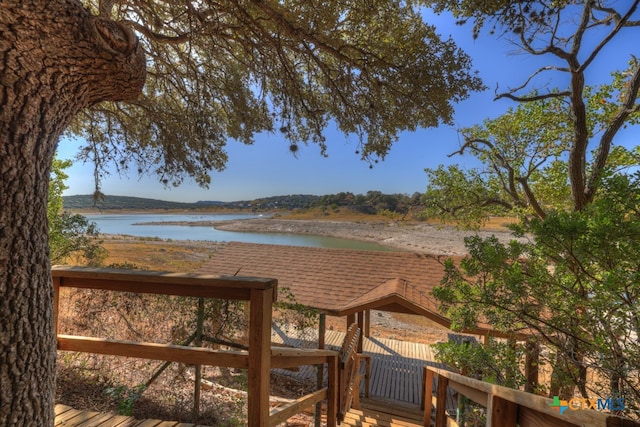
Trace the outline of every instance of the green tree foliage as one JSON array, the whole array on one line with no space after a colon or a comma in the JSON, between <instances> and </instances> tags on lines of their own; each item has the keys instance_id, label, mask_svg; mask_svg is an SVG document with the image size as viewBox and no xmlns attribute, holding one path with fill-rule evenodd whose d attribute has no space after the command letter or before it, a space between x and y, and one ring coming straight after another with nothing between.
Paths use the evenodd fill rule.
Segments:
<instances>
[{"instance_id":1,"label":"green tree foliage","mask_svg":"<svg viewBox=\"0 0 640 427\"><path fill-rule=\"evenodd\" d=\"M513 369L513 360L519 359L522 355L522 348L518 346L512 346L507 342L489 338L487 342L482 344L475 342L464 342L460 343L454 342L437 343L433 345L437 359L460 374L499 385L516 388L524 384L524 377L520 371Z\"/></svg>"},{"instance_id":2,"label":"green tree foliage","mask_svg":"<svg viewBox=\"0 0 640 427\"><path fill-rule=\"evenodd\" d=\"M577 385L583 397L612 395L625 397L628 411L640 405L640 386L637 369L640 364L640 319L638 315L640 302L640 172L633 175L615 174L604 179L602 190L593 202L580 211L552 210L544 220L536 218L514 228L519 236L529 236L529 240L513 241L506 245L493 238L472 237L466 240L471 255L461 262L460 269L448 261L445 279L434 293L458 328L472 327L480 318L506 334L530 333L549 348L552 357L547 361L557 367L554 387ZM587 370L595 373L592 381L585 381Z\"/></svg>"},{"instance_id":3,"label":"green tree foliage","mask_svg":"<svg viewBox=\"0 0 640 427\"><path fill-rule=\"evenodd\" d=\"M631 36L639 24L638 1L622 2L588 0L583 2L557 1L492 2L443 0L429 2L441 10L450 9L461 22L473 21L475 37L484 29L508 38L526 54L548 58L548 63L522 79L523 85L504 91L496 90L496 99L510 99L520 104L501 117L462 131L464 142L457 154L472 154L483 164L481 169L466 171L456 166L427 171L431 181L425 199L432 212L460 218L464 224L477 225L491 213L519 215L523 222L515 228L520 239L504 244L495 239L467 238L468 257L458 267L449 261L442 285L434 293L457 327L466 328L481 320L508 334L528 333L548 349L547 360L554 369L549 393L571 396L576 388L585 397L613 395L625 397L628 411L638 409L638 332L636 314L640 306L636 259L639 176L624 175L638 165L638 147L626 148L613 144L621 129L638 123L640 65L630 50L614 48L615 40ZM611 70L613 79L607 84L592 80L594 64L606 65L606 54L629 60L627 70ZM567 86L555 88L556 81Z\"/></svg>"},{"instance_id":4,"label":"green tree foliage","mask_svg":"<svg viewBox=\"0 0 640 427\"><path fill-rule=\"evenodd\" d=\"M310 0L243 2L179 1L143 3L116 1L84 1L95 13L131 25L140 35L147 57L147 79L143 97L127 105L103 103L83 112L70 129L70 134L87 140L80 157L92 159L100 168L112 163L122 172L133 165L140 172L156 173L165 184L177 185L188 175L204 187L210 183L209 171L223 169L227 160L225 145L230 138L251 145L255 134L265 131L279 133L292 153L297 153L299 144L316 143L326 155L327 149L324 130L332 120L343 133L356 135L360 141L358 151L364 159L383 158L401 131L451 122L453 103L482 88L481 82L470 70L471 60L449 40L440 39L433 26L423 22L416 2L394 2L332 1L319 4ZM98 179L105 171L97 170Z\"/></svg>"},{"instance_id":5,"label":"green tree foliage","mask_svg":"<svg viewBox=\"0 0 640 427\"><path fill-rule=\"evenodd\" d=\"M495 119L485 120L484 124L461 130L465 143L454 155L470 154L484 164L484 169L463 170L457 165L426 170L429 180L429 186L424 198L428 215L439 215L445 218L461 220L465 225L477 225L490 214L512 214L517 213L544 217L544 209L548 206L565 206L571 201L565 159L570 146L571 131L566 110L560 101L552 98L523 104Z\"/></svg>"},{"instance_id":6,"label":"green tree foliage","mask_svg":"<svg viewBox=\"0 0 640 427\"><path fill-rule=\"evenodd\" d=\"M438 10L450 9L461 22L473 21L475 35L489 25L490 30L510 39L525 54L549 58L548 65L543 66L527 77L523 76L523 85L501 92L496 89L496 99L512 99L520 104L497 119L487 120L481 125L462 130L463 145L454 155L470 154L482 163L483 169L464 171L456 166L427 170L429 185L426 197L429 213L457 217L467 224L476 224L488 215L498 212L531 215L543 218L548 208L565 207L580 210L593 200L597 191L600 176L605 168L614 166L611 161L631 160L633 153L615 152L614 139L625 126L637 124L639 115L638 90L640 86L640 65L632 52L613 48L612 43L622 37L630 37L639 25L638 1L624 3L589 0L582 2L556 1L495 2L442 0L429 2ZM629 60L629 67L623 71L611 70L613 80L604 86L597 81L588 82L594 63L606 67L606 54ZM566 87L554 88L548 81L566 82Z\"/></svg>"},{"instance_id":7,"label":"green tree foliage","mask_svg":"<svg viewBox=\"0 0 640 427\"><path fill-rule=\"evenodd\" d=\"M382 213L395 215L399 218L403 218L409 213L411 209L420 206L421 193L415 193L410 196L406 194L385 194L379 191L369 191L365 194L355 194L348 192L343 192L335 194L324 195L314 202L313 206L322 206L351 207L361 212L371 214Z\"/></svg>"},{"instance_id":8,"label":"green tree foliage","mask_svg":"<svg viewBox=\"0 0 640 427\"><path fill-rule=\"evenodd\" d=\"M477 227L491 215L508 215L545 217L547 210L556 208L573 209L572 188L569 178L569 158L572 147L573 130L571 126L571 115L566 104L555 98L531 101L521 104L496 119L486 119L483 124L460 130L465 142L460 149L451 155L471 155L482 163L482 168L462 169L458 165L440 166L436 169L426 169L429 185L423 197L426 216L459 221L463 226ZM606 105L615 103L612 93L621 81L617 77L624 73L614 73L614 83L585 91L589 113L589 134L596 135L608 124L610 109ZM607 158L606 167L620 170L640 164L640 149L612 145ZM638 112L628 117L627 125L637 124ZM594 162L587 162L588 171L598 167ZM598 155L594 151L592 159Z\"/></svg>"},{"instance_id":9,"label":"green tree foliage","mask_svg":"<svg viewBox=\"0 0 640 427\"><path fill-rule=\"evenodd\" d=\"M95 224L89 221L83 215L73 214L64 210L62 193L67 188L64 182L68 177L63 170L72 165L70 160L54 159L51 172L51 178L49 184L49 193L47 215L49 226L49 245L51 264L60 264L68 261L70 257L75 257L90 265L100 265L106 256L106 252L97 239L99 233Z\"/></svg>"}]
</instances>

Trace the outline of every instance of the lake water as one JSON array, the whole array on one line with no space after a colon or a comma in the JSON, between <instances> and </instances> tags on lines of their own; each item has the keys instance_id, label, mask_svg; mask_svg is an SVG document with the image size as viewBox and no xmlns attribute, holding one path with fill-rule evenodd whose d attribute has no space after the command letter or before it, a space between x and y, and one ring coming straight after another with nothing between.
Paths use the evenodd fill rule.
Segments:
<instances>
[{"instance_id":1,"label":"lake water","mask_svg":"<svg viewBox=\"0 0 640 427\"><path fill-rule=\"evenodd\" d=\"M252 243L274 244L294 246L308 246L317 247L391 251L395 249L372 243L354 240L318 236L283 233L271 233L237 232L218 230L210 226L164 225L138 225L139 223L154 222L184 222L219 221L254 218L260 215L242 214L139 214L132 215L126 214L84 214L87 219L97 224L100 233L109 234L119 234L135 236L176 240L199 240L224 242L233 241Z\"/></svg>"}]
</instances>

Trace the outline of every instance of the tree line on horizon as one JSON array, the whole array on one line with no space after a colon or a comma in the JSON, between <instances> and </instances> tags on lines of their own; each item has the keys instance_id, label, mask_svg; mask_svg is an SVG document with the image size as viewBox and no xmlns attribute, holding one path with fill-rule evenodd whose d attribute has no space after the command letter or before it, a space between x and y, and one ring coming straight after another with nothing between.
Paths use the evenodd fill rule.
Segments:
<instances>
[{"instance_id":1,"label":"tree line on horizon","mask_svg":"<svg viewBox=\"0 0 640 427\"><path fill-rule=\"evenodd\" d=\"M411 195L397 193L393 194L386 194L379 191L369 191L364 194L356 194L349 192L340 192L335 194L319 195L303 194L285 195L227 202L219 201L176 202L127 196L106 195L98 201L91 195L74 195L62 197L64 209L74 210L97 209L101 210L138 209L144 210L149 209L185 209L189 210L218 209L259 211L304 209L322 208L335 209L342 207L347 207L357 212L367 214L375 214L385 211L404 214L420 206L422 194L417 192Z\"/></svg>"}]
</instances>

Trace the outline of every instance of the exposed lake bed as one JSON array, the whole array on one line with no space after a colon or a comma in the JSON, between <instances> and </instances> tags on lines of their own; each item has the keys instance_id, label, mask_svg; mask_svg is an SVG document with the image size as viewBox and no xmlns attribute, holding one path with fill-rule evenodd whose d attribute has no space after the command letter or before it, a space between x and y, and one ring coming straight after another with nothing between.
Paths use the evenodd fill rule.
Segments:
<instances>
[{"instance_id":1,"label":"exposed lake bed","mask_svg":"<svg viewBox=\"0 0 640 427\"><path fill-rule=\"evenodd\" d=\"M421 222L361 221L301 220L297 219L293 220L276 218L258 218L226 221L215 225L217 229L229 231L254 231L280 233L308 234L368 241L403 250L431 254L460 255L467 253L464 243L464 237L476 234L485 237L493 235L506 242L513 238L509 230L485 230L477 231L461 230L451 226L430 224Z\"/></svg>"},{"instance_id":2,"label":"exposed lake bed","mask_svg":"<svg viewBox=\"0 0 640 427\"><path fill-rule=\"evenodd\" d=\"M209 239L206 232L198 232L198 228L232 233L219 238L224 241L251 241L257 232L261 237L256 243L286 244L292 236L315 236L365 242L395 249L423 253L451 255L461 255L467 253L464 243L464 237L478 234L484 237L494 235L503 241L508 241L513 237L507 229L483 230L478 231L462 230L451 226L418 222L397 222L380 220L366 221L351 221L324 219L296 219L276 218L268 216L247 216L220 220L219 216L206 219L201 216L173 220L168 216L157 215L152 221L146 221L140 216L131 224L145 228L180 227L194 231L182 231L187 235L196 235L205 240L216 240L220 236ZM333 242L323 243L323 247L332 247ZM343 247L342 242L338 242L335 247ZM364 246L360 249L376 249ZM275 237L283 237L283 241Z\"/></svg>"}]
</instances>

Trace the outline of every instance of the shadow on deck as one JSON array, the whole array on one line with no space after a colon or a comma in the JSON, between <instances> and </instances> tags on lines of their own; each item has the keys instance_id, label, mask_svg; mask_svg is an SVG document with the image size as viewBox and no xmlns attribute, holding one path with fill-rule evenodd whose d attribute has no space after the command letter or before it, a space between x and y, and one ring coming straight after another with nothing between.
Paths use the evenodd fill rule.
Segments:
<instances>
[{"instance_id":1,"label":"shadow on deck","mask_svg":"<svg viewBox=\"0 0 640 427\"><path fill-rule=\"evenodd\" d=\"M422 401L422 380L424 366L443 368L442 364L435 362L433 352L430 345L397 340L370 337L363 340L363 354L371 356L371 378L369 395L373 397L416 405L420 405ZM297 338L293 332L276 326L272 332L272 342L276 344L299 348L317 348L317 331L311 330L305 331L301 338ZM316 376L315 367L306 366L295 372L280 370L276 370L279 374L292 376L301 381L315 380ZM344 332L330 330L326 332L326 349L338 350L345 336ZM365 392L363 387L360 392Z\"/></svg>"}]
</instances>

